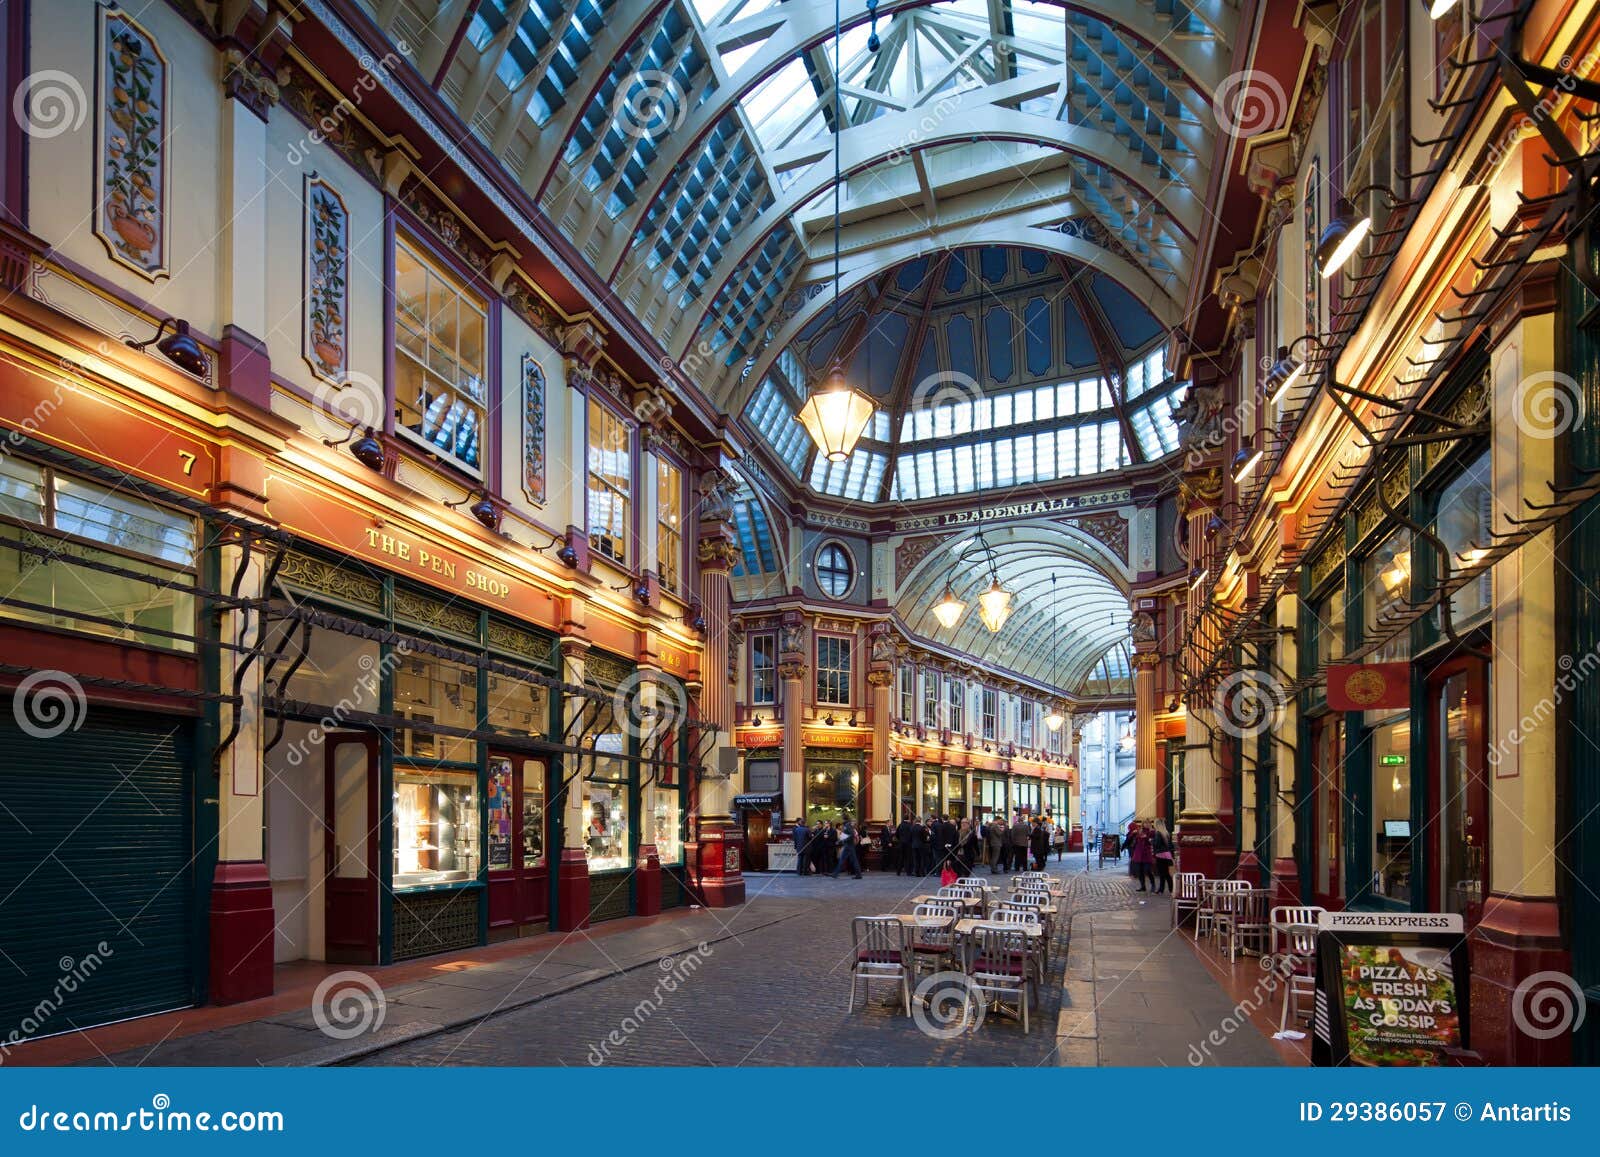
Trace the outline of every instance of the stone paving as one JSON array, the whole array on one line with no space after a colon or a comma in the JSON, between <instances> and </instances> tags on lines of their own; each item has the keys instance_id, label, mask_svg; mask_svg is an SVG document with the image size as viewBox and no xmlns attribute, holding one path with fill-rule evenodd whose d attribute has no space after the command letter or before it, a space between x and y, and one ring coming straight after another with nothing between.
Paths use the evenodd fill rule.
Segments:
<instances>
[{"instance_id":1,"label":"stone paving","mask_svg":"<svg viewBox=\"0 0 1600 1157\"><path fill-rule=\"evenodd\" d=\"M907 909L910 896L934 889L934 880L869 874L862 880L751 875L747 905L731 910L681 912L659 922L574 935L520 955L488 960L466 953L383 989L381 1027L356 1036L330 1036L307 1007L106 1057L111 1064L628 1065L1090 1065L1279 1064L1282 1059L1258 1029L1229 1018L1235 1004L1182 939L1170 933L1166 900L1141 897L1118 868L1088 871L1076 857L1051 868L1065 877L1071 946L1056 951L1027 1035L1014 1019L992 1012L974 1032L951 1031L925 1015L907 1019L890 999L891 985L875 985L870 1003L846 1014L852 916Z\"/></svg>"}]
</instances>

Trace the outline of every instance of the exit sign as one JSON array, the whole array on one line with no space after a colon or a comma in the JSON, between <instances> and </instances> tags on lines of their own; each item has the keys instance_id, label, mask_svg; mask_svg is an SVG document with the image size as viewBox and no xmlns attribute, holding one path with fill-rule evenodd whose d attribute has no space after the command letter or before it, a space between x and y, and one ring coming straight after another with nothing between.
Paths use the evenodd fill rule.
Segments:
<instances>
[{"instance_id":1,"label":"exit sign","mask_svg":"<svg viewBox=\"0 0 1600 1157\"><path fill-rule=\"evenodd\" d=\"M1407 757L1402 754L1385 754L1380 756L1380 764L1384 766L1394 766L1405 765L1407 762Z\"/></svg>"}]
</instances>

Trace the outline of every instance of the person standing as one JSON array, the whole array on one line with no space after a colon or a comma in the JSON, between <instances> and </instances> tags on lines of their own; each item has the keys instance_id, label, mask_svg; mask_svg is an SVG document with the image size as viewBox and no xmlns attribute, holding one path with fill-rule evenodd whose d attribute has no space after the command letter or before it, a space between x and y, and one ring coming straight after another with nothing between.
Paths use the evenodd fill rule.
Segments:
<instances>
[{"instance_id":1,"label":"person standing","mask_svg":"<svg viewBox=\"0 0 1600 1157\"><path fill-rule=\"evenodd\" d=\"M1002 872L1005 867L1006 846L1008 832L1002 816L996 814L985 828L985 835L988 860L992 875Z\"/></svg>"},{"instance_id":2,"label":"person standing","mask_svg":"<svg viewBox=\"0 0 1600 1157\"><path fill-rule=\"evenodd\" d=\"M1142 823L1132 822L1124 842L1124 849L1128 851L1130 860L1130 871L1139 881L1138 891L1143 892L1150 890L1146 884L1154 884L1154 855L1150 833Z\"/></svg>"},{"instance_id":3,"label":"person standing","mask_svg":"<svg viewBox=\"0 0 1600 1157\"><path fill-rule=\"evenodd\" d=\"M930 868L929 842L930 836L928 827L924 819L920 817L912 825L911 842L913 865L913 874L919 877L927 875Z\"/></svg>"},{"instance_id":4,"label":"person standing","mask_svg":"<svg viewBox=\"0 0 1600 1157\"><path fill-rule=\"evenodd\" d=\"M1156 878L1157 892L1172 893L1172 870L1174 859L1172 839L1164 819L1157 817L1151 826L1151 842Z\"/></svg>"},{"instance_id":5,"label":"person standing","mask_svg":"<svg viewBox=\"0 0 1600 1157\"><path fill-rule=\"evenodd\" d=\"M910 817L903 817L895 831L895 840L897 848L897 857L896 874L914 875L915 863L913 848L913 824Z\"/></svg>"},{"instance_id":6,"label":"person standing","mask_svg":"<svg viewBox=\"0 0 1600 1157\"><path fill-rule=\"evenodd\" d=\"M1048 857L1050 842L1050 835L1042 818L1036 818L1030 836L1030 849L1034 863L1034 870L1039 871L1044 870Z\"/></svg>"},{"instance_id":7,"label":"person standing","mask_svg":"<svg viewBox=\"0 0 1600 1157\"><path fill-rule=\"evenodd\" d=\"M950 861L953 855L957 837L957 829L946 814L937 818L934 829L935 835L934 843L938 862L935 866L935 870L942 872L944 865Z\"/></svg>"},{"instance_id":8,"label":"person standing","mask_svg":"<svg viewBox=\"0 0 1600 1157\"><path fill-rule=\"evenodd\" d=\"M848 869L854 879L860 880L862 876L858 852L858 832L847 813L844 814L836 831L837 849L837 860L831 872L831 878L837 879L841 871Z\"/></svg>"},{"instance_id":9,"label":"person standing","mask_svg":"<svg viewBox=\"0 0 1600 1157\"><path fill-rule=\"evenodd\" d=\"M1017 811L1009 835L1009 870L1019 872L1025 870L1029 842L1031 831L1022 811Z\"/></svg>"},{"instance_id":10,"label":"person standing","mask_svg":"<svg viewBox=\"0 0 1600 1157\"><path fill-rule=\"evenodd\" d=\"M794 821L792 837L796 853L796 874L803 877L807 874L812 851L810 845L812 833L803 815Z\"/></svg>"}]
</instances>

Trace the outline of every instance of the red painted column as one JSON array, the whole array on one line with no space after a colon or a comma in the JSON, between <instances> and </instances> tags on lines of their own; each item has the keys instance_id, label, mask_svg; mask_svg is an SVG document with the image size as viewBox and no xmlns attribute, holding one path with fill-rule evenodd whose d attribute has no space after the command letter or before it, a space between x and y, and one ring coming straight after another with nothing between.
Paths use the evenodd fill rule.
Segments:
<instances>
[{"instance_id":1,"label":"red painted column","mask_svg":"<svg viewBox=\"0 0 1600 1157\"><path fill-rule=\"evenodd\" d=\"M1581 1008L1581 1000L1564 984L1571 979L1571 954L1562 946L1558 904L1554 898L1524 898L1489 894L1480 923L1468 934L1471 978L1470 1028L1472 1049L1493 1065L1562 1066L1571 1064L1571 1015L1562 1016L1562 999L1568 1009ZM1531 985L1530 978L1542 973L1555 974ZM1528 1033L1530 1027L1534 1034L1563 1029L1548 1038Z\"/></svg>"},{"instance_id":2,"label":"red painted column","mask_svg":"<svg viewBox=\"0 0 1600 1157\"><path fill-rule=\"evenodd\" d=\"M245 862L221 862L216 865L212 882L210 906L209 988L212 1002L220 1004L240 1003L273 994L274 936L275 923L272 890L266 866L262 861Z\"/></svg>"}]
</instances>

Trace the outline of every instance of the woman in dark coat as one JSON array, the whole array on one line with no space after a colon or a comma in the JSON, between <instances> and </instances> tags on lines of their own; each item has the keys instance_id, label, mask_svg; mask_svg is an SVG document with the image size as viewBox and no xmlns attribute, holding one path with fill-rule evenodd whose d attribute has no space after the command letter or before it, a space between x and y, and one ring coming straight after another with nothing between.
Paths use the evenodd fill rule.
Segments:
<instances>
[{"instance_id":1,"label":"woman in dark coat","mask_svg":"<svg viewBox=\"0 0 1600 1157\"><path fill-rule=\"evenodd\" d=\"M1143 892L1153 889L1155 883L1154 874L1155 855L1150 832L1146 826L1138 822L1130 823L1129 831L1124 843L1124 849L1130 853L1130 871L1139 881L1138 891Z\"/></svg>"},{"instance_id":2,"label":"woman in dark coat","mask_svg":"<svg viewBox=\"0 0 1600 1157\"><path fill-rule=\"evenodd\" d=\"M1045 868L1049 850L1049 835L1041 819L1035 818L1029 836L1029 848L1033 861L1033 870L1039 871Z\"/></svg>"},{"instance_id":3,"label":"woman in dark coat","mask_svg":"<svg viewBox=\"0 0 1600 1157\"><path fill-rule=\"evenodd\" d=\"M953 855L953 865L959 877L971 877L974 873L974 868L979 856L979 840L971 825L970 821L963 819L960 825Z\"/></svg>"}]
</instances>

